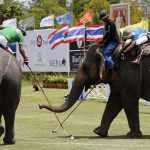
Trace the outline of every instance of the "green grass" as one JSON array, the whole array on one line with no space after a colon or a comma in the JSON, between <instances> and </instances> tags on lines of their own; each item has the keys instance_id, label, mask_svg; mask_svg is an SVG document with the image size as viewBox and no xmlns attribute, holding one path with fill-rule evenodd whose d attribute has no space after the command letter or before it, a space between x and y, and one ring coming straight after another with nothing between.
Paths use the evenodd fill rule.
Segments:
<instances>
[{"instance_id":1,"label":"green grass","mask_svg":"<svg viewBox=\"0 0 150 150\"><path fill-rule=\"evenodd\" d=\"M51 131L57 127L58 123L53 113L49 112L45 110L39 110L36 104L43 103L47 103L43 96L41 92L34 92L30 83L24 82L23 84L21 101L19 107L17 111L16 120L16 144L11 146L0 146L0 150L60 150L58 149L65 150L139 150L150 150L150 115L149 117L150 110L149 106L140 105L140 109L141 129L144 135L142 139L129 139L124 136L128 131L128 126L126 118L122 111L117 118L113 122L109 131L110 137L106 138L99 138L91 131L99 125L102 115L104 108L106 104L101 102L100 100L90 100L83 102L67 121L64 126L67 131L75 136L74 141L66 137L67 134L59 127L57 134L52 134ZM49 98L49 101L53 104L59 103L63 102L63 97L67 92L67 90L53 89L44 89ZM62 114L58 114L61 120L68 114L72 110ZM2 144L2 137L0 141Z\"/></svg>"}]
</instances>

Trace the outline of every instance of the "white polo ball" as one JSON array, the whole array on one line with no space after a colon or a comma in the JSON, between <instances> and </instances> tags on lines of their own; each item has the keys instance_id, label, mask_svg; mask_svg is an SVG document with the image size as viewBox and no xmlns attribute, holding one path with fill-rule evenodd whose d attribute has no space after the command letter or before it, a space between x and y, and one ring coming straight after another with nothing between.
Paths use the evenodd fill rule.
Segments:
<instances>
[{"instance_id":1,"label":"white polo ball","mask_svg":"<svg viewBox=\"0 0 150 150\"><path fill-rule=\"evenodd\" d=\"M73 136L71 136L70 139L73 140L76 138Z\"/></svg>"}]
</instances>

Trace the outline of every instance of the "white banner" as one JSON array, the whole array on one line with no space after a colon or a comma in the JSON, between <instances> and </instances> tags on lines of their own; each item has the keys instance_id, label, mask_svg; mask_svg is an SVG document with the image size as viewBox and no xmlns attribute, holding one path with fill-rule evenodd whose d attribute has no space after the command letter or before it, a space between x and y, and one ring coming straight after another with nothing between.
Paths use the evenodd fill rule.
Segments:
<instances>
[{"instance_id":1,"label":"white banner","mask_svg":"<svg viewBox=\"0 0 150 150\"><path fill-rule=\"evenodd\" d=\"M13 27L17 27L17 19L15 18L11 18L13 19L4 20L2 24L3 27L8 27L6 26Z\"/></svg>"},{"instance_id":2,"label":"white banner","mask_svg":"<svg viewBox=\"0 0 150 150\"><path fill-rule=\"evenodd\" d=\"M54 15L49 16L45 17L41 20L40 24L40 27L45 27L54 26Z\"/></svg>"},{"instance_id":3,"label":"white banner","mask_svg":"<svg viewBox=\"0 0 150 150\"><path fill-rule=\"evenodd\" d=\"M28 31L27 34L27 35L24 41L24 46L26 50L28 58L29 58L29 64L33 71L34 72L67 72L70 70L69 67L69 44L62 44L56 47L55 49L51 50L50 46L48 42L48 35L54 30L52 29L45 29L41 30ZM23 66L23 71L29 71L27 67Z\"/></svg>"},{"instance_id":4,"label":"white banner","mask_svg":"<svg viewBox=\"0 0 150 150\"><path fill-rule=\"evenodd\" d=\"M26 29L30 27L34 27L35 29L35 19L32 15L31 17L28 17L24 19L19 21L19 25L21 25L25 27Z\"/></svg>"}]
</instances>

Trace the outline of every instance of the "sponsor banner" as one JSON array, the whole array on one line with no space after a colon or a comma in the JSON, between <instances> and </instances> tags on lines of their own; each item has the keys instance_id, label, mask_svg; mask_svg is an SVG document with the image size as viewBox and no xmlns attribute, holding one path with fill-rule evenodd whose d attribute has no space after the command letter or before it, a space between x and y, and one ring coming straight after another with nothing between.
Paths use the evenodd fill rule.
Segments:
<instances>
[{"instance_id":1,"label":"sponsor banner","mask_svg":"<svg viewBox=\"0 0 150 150\"><path fill-rule=\"evenodd\" d=\"M70 51L70 71L72 72L76 72L78 70L81 63L83 59L84 55L84 51L80 51L78 50L76 51Z\"/></svg>"},{"instance_id":2,"label":"sponsor banner","mask_svg":"<svg viewBox=\"0 0 150 150\"><path fill-rule=\"evenodd\" d=\"M66 43L58 46L54 49L52 50L48 42L48 35L55 30L51 29L42 29L44 30L40 30L28 31L27 36L26 36L23 44L26 50L27 55L29 59L29 64L33 71L36 72L68 72L69 70L69 44ZM23 71L29 71L27 67L24 66L22 67ZM20 56L16 56L19 57L21 60L21 57Z\"/></svg>"},{"instance_id":3,"label":"sponsor banner","mask_svg":"<svg viewBox=\"0 0 150 150\"><path fill-rule=\"evenodd\" d=\"M81 63L83 59L85 52L84 54L84 49L83 45L84 47L84 42L81 40L78 41L71 43L70 42L69 49L70 50L69 53L70 59L69 57L70 61L70 71L72 72L76 72L78 70L79 66Z\"/></svg>"},{"instance_id":4,"label":"sponsor banner","mask_svg":"<svg viewBox=\"0 0 150 150\"><path fill-rule=\"evenodd\" d=\"M77 41L72 43L70 43L69 48L69 53L70 59L69 57L70 61L70 72L76 72L79 68L79 67L83 60L86 55L87 52L89 47L91 44L92 43L87 41L84 45L84 41L80 40Z\"/></svg>"}]
</instances>

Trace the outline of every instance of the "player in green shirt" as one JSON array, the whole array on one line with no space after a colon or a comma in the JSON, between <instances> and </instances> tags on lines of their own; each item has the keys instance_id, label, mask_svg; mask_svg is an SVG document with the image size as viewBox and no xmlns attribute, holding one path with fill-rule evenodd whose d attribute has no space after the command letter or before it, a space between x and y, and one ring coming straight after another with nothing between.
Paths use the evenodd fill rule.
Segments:
<instances>
[{"instance_id":1,"label":"player in green shirt","mask_svg":"<svg viewBox=\"0 0 150 150\"><path fill-rule=\"evenodd\" d=\"M26 37L26 31L22 28L24 27L13 28L15 27L5 27L1 29L0 32L0 47L5 50L11 53L13 53L11 49L8 46L8 42L9 44L12 43L16 43L17 41L19 48L19 50L24 60L24 62L27 66L28 64L28 58L25 53L25 51L23 47L23 43L22 45L24 38L25 35Z\"/></svg>"}]
</instances>

